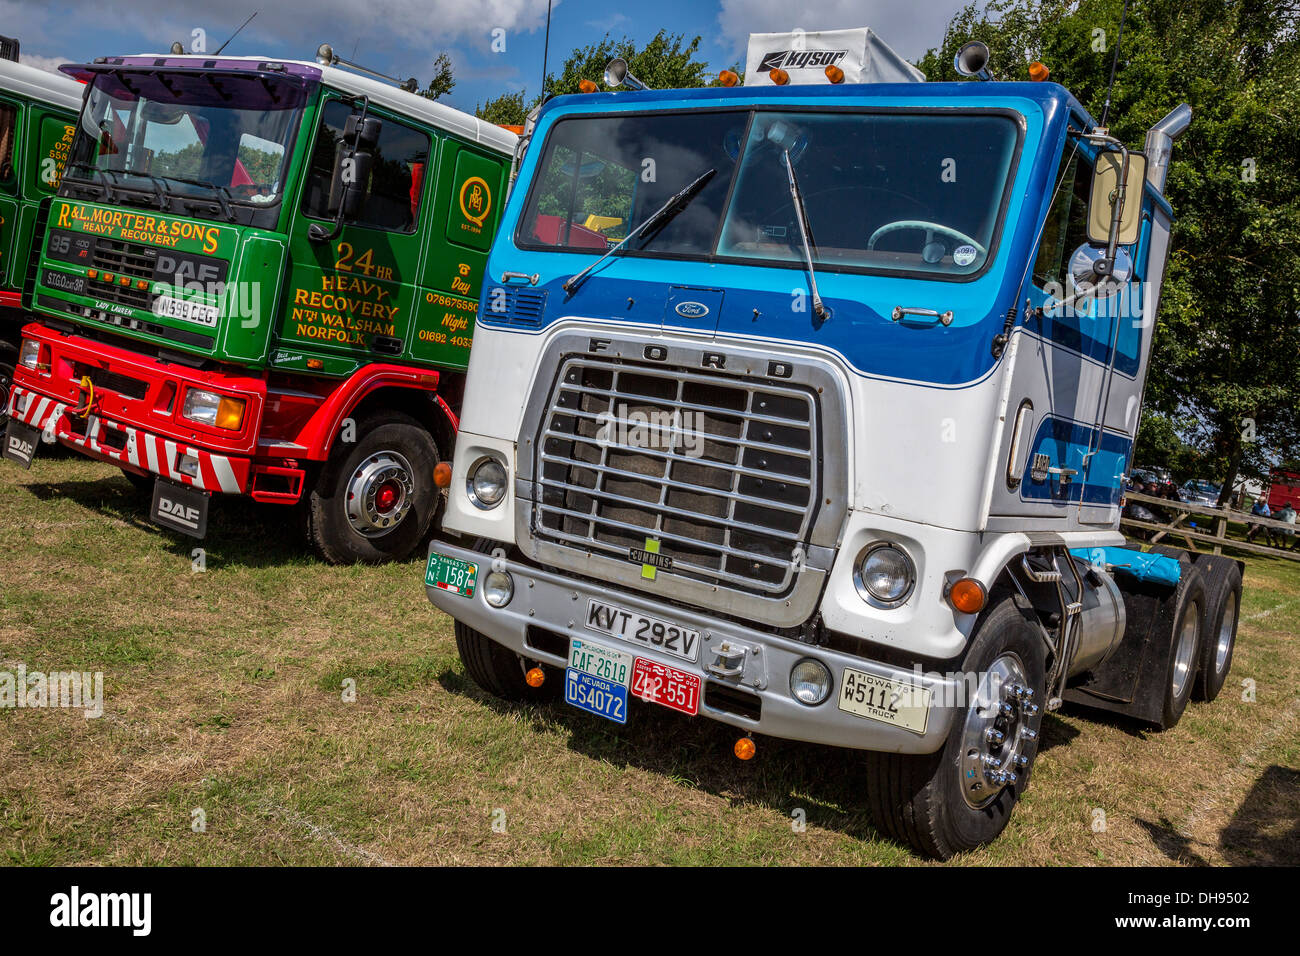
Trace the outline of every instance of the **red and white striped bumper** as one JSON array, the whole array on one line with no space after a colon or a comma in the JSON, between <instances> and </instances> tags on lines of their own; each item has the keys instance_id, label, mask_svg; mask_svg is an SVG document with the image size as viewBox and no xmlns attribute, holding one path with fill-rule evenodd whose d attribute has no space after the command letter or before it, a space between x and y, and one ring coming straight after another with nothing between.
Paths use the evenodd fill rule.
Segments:
<instances>
[{"instance_id":1,"label":"red and white striped bumper","mask_svg":"<svg viewBox=\"0 0 1300 956\"><path fill-rule=\"evenodd\" d=\"M206 491L237 494L248 490L251 461L247 458L217 454L94 414L85 417L85 429L74 428L67 404L15 384L11 390L8 409L12 418L39 430L52 440L58 440L89 455L146 472ZM178 470L181 456L188 456L197 462L196 474L190 475Z\"/></svg>"}]
</instances>

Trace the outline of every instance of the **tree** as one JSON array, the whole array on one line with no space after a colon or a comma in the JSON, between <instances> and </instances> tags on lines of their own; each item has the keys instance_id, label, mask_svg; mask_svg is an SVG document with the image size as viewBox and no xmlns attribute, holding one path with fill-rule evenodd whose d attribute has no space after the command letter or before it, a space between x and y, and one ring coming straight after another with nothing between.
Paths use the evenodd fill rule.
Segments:
<instances>
[{"instance_id":1,"label":"tree","mask_svg":"<svg viewBox=\"0 0 1300 956\"><path fill-rule=\"evenodd\" d=\"M1300 170L1300 6L1292 0L1131 0L1108 121L1112 133L1131 146L1141 145L1146 128L1183 100L1194 108L1193 124L1174 149L1166 190L1177 217L1162 297L1142 425L1143 431L1164 429L1163 421L1184 423L1181 437L1194 445L1205 475L1221 481L1224 505L1239 474L1261 476L1278 457L1294 457L1300 449ZM951 20L941 48L929 51L919 64L930 79L955 79L952 56L966 39L981 39L991 47L993 72L1003 79L1026 79L1029 59L1041 59L1097 118L1105 100L1123 0L1044 0L992 0L982 12L971 3ZM1156 445L1140 433L1139 447Z\"/></svg>"},{"instance_id":2,"label":"tree","mask_svg":"<svg viewBox=\"0 0 1300 956\"><path fill-rule=\"evenodd\" d=\"M450 93L456 85L454 77L452 61L445 51L439 53L433 62L434 74L427 88L419 91L420 95L435 101L441 97Z\"/></svg>"},{"instance_id":3,"label":"tree","mask_svg":"<svg viewBox=\"0 0 1300 956\"><path fill-rule=\"evenodd\" d=\"M669 34L662 29L642 48L638 49L635 43L627 36L615 42L608 34L600 41L584 47L575 48L565 61L558 77L548 73L545 89L555 95L580 92L579 84L584 78L602 85L606 64L616 56L627 60L631 73L652 89L694 88L706 86L717 79L708 75L708 64L696 58L702 38L697 36L687 44L682 34Z\"/></svg>"},{"instance_id":4,"label":"tree","mask_svg":"<svg viewBox=\"0 0 1300 956\"><path fill-rule=\"evenodd\" d=\"M525 123L527 110L525 106L525 91L521 90L513 93L505 93L475 108L475 116L485 121L501 125L514 125L521 126Z\"/></svg>"}]
</instances>

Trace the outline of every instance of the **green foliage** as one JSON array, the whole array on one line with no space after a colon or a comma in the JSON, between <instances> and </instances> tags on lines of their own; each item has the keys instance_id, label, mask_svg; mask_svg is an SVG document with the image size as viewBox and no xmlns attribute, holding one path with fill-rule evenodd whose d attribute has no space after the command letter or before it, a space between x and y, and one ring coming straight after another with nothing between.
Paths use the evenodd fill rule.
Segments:
<instances>
[{"instance_id":1,"label":"green foliage","mask_svg":"<svg viewBox=\"0 0 1300 956\"><path fill-rule=\"evenodd\" d=\"M1128 12L1109 118L1112 133L1131 146L1140 146L1147 128L1182 100L1194 107L1193 126L1175 146L1166 191L1177 215L1160 312L1142 429L1163 428L1158 419L1185 423L1180 437L1193 444L1205 475L1224 482L1225 496L1238 475L1266 474L1272 461L1300 453L1300 118L1300 7L1292 0L1133 0ZM1026 79L1028 61L1040 58L1097 118L1104 104L1123 0L991 0L982 12L972 3L953 17L941 48L929 51L919 65L931 80L955 79L952 57L966 39L981 39L991 47L993 72L1001 79ZM1152 450L1168 436L1153 442L1143 433L1138 447Z\"/></svg>"},{"instance_id":2,"label":"green foliage","mask_svg":"<svg viewBox=\"0 0 1300 956\"><path fill-rule=\"evenodd\" d=\"M478 118L491 123L502 125L517 125L522 126L525 122L527 110L524 101L525 91L521 90L513 93L505 93L480 105L476 105L475 114Z\"/></svg>"},{"instance_id":3,"label":"green foliage","mask_svg":"<svg viewBox=\"0 0 1300 956\"><path fill-rule=\"evenodd\" d=\"M450 94L456 85L453 70L453 66L449 56L446 52L440 52L433 61L433 76L427 87L419 91L419 95L435 101L441 97Z\"/></svg>"},{"instance_id":4,"label":"green foliage","mask_svg":"<svg viewBox=\"0 0 1300 956\"><path fill-rule=\"evenodd\" d=\"M696 58L701 40L699 35L686 44L684 36L660 30L643 48L638 49L635 43L627 36L615 42L608 34L599 42L574 49L564 63L559 76L548 74L546 89L555 94L578 93L581 79L591 80L604 88L603 78L606 64L615 57L623 57L628 63L630 72L648 86L655 89L695 88L710 85L709 66Z\"/></svg>"}]
</instances>

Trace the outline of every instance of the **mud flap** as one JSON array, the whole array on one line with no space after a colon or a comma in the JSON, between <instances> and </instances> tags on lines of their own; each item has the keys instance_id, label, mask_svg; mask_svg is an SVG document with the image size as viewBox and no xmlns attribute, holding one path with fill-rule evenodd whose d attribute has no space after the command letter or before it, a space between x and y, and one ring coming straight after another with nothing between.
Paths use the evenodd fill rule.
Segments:
<instances>
[{"instance_id":1,"label":"mud flap","mask_svg":"<svg viewBox=\"0 0 1300 956\"><path fill-rule=\"evenodd\" d=\"M159 478L155 483L150 514L153 521L162 526L199 539L205 537L210 494Z\"/></svg>"},{"instance_id":2,"label":"mud flap","mask_svg":"<svg viewBox=\"0 0 1300 956\"><path fill-rule=\"evenodd\" d=\"M17 463L28 470L39 446L41 432L37 429L11 418L6 428L3 446L3 457Z\"/></svg>"}]
</instances>

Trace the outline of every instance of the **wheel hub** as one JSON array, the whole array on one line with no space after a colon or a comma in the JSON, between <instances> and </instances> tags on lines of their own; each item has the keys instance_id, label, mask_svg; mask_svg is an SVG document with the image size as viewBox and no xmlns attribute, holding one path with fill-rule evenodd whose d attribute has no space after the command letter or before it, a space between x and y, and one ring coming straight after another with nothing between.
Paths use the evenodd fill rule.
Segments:
<instances>
[{"instance_id":1,"label":"wheel hub","mask_svg":"<svg viewBox=\"0 0 1300 956\"><path fill-rule=\"evenodd\" d=\"M1215 651L1215 673L1220 675L1224 671L1232 644L1235 630L1238 611L1238 602L1235 593L1230 593L1229 600L1219 629Z\"/></svg>"},{"instance_id":2,"label":"wheel hub","mask_svg":"<svg viewBox=\"0 0 1300 956\"><path fill-rule=\"evenodd\" d=\"M1200 628L1200 615L1194 605L1185 614L1176 649L1172 678L1172 693L1175 698L1180 697L1194 672L1194 662L1193 658L1196 644L1196 638Z\"/></svg>"},{"instance_id":3,"label":"wheel hub","mask_svg":"<svg viewBox=\"0 0 1300 956\"><path fill-rule=\"evenodd\" d=\"M395 530L411 508L414 493L412 468L405 457L394 451L385 450L372 454L358 464L346 486L345 510L350 526L361 535L372 538L381 536Z\"/></svg>"},{"instance_id":4,"label":"wheel hub","mask_svg":"<svg viewBox=\"0 0 1300 956\"><path fill-rule=\"evenodd\" d=\"M1033 703L1034 691L1029 684L1022 662L1014 654L1004 654L995 660L983 675L967 713L963 732L960 768L962 792L968 804L977 809L987 805L1006 787L1018 783L1030 761L1027 754L1031 742L1037 738L1040 716L1038 704Z\"/></svg>"}]
</instances>

